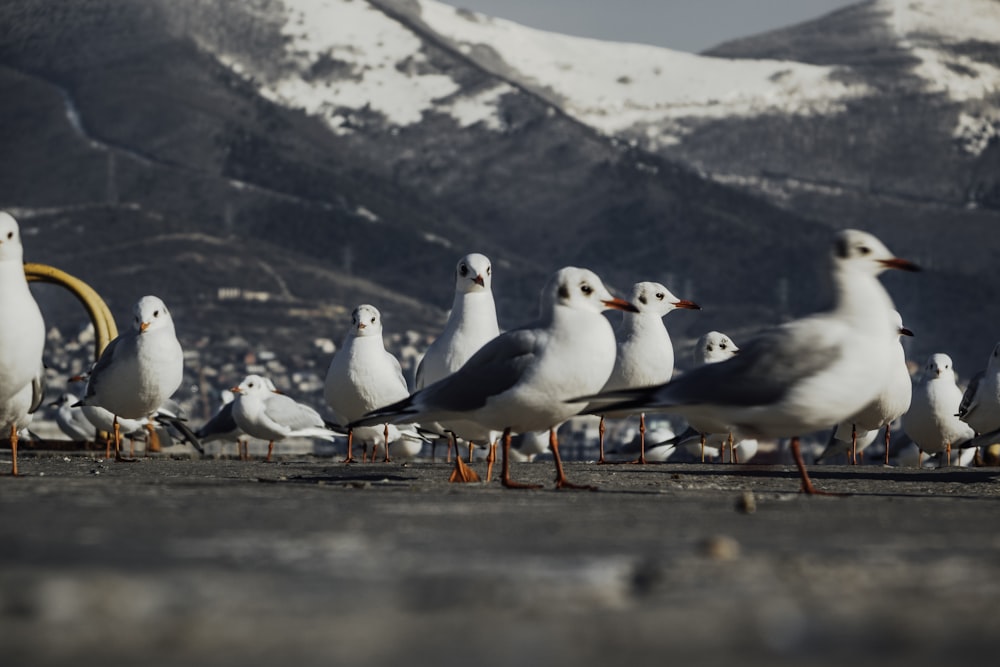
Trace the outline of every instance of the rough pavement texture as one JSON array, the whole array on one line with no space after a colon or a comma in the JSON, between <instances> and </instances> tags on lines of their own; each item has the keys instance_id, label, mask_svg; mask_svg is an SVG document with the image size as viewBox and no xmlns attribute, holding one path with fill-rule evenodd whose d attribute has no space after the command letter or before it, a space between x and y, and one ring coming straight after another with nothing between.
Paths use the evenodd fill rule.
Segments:
<instances>
[{"instance_id":1,"label":"rough pavement texture","mask_svg":"<svg viewBox=\"0 0 1000 667\"><path fill-rule=\"evenodd\" d=\"M515 479L545 484L540 491L503 490L498 483L448 484L450 465L440 462L344 465L333 459L294 456L276 463L152 458L131 464L99 461L90 454L23 454L20 478L0 477L0 645L4 665L307 665L710 664L995 664L1000 606L1000 468L905 470L878 467L813 467L817 485L848 497L801 496L794 469L780 466L568 464L571 480L600 486L597 492L554 490L552 462L514 465Z\"/></svg>"}]
</instances>

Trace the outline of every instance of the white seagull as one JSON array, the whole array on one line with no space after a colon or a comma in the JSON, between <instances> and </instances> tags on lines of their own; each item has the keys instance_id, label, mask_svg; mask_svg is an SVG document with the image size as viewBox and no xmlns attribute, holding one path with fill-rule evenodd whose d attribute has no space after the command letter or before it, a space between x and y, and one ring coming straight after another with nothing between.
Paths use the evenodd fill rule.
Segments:
<instances>
[{"instance_id":1,"label":"white seagull","mask_svg":"<svg viewBox=\"0 0 1000 667\"><path fill-rule=\"evenodd\" d=\"M18 223L10 213L0 210L0 312L4 313L0 326L0 436L10 439L12 453L12 476L18 475L17 451L19 431L27 427L44 398L44 369L42 360L45 338L45 326L40 310L29 288L24 269L22 240Z\"/></svg>"},{"instance_id":2,"label":"white seagull","mask_svg":"<svg viewBox=\"0 0 1000 667\"><path fill-rule=\"evenodd\" d=\"M857 453L862 451L874 441L879 430L884 428L885 461L888 465L891 430L891 424L909 410L912 396L912 382L900 336L912 336L913 332L903 326L902 316L896 311L892 312L892 322L896 329L896 344L892 346L893 359L889 374L883 379L883 386L876 398L858 413L839 423L834 429L827 447L816 461L838 453L848 452L852 463L857 464Z\"/></svg>"},{"instance_id":3,"label":"white seagull","mask_svg":"<svg viewBox=\"0 0 1000 667\"><path fill-rule=\"evenodd\" d=\"M148 295L141 298L133 307L133 325L109 343L88 375L87 388L81 404L102 407L114 415L112 432L114 437L116 460L125 460L120 453L121 433L119 419L149 419L180 386L183 378L183 352L176 335L172 316L163 301L156 296ZM153 425L149 421L146 428L152 431Z\"/></svg>"},{"instance_id":4,"label":"white seagull","mask_svg":"<svg viewBox=\"0 0 1000 667\"><path fill-rule=\"evenodd\" d=\"M904 432L918 445L920 452L933 453L945 452L942 465L951 465L951 447L965 445L976 436L972 427L958 418L957 413L963 394L956 382L956 375L949 355L937 352L928 358L922 375L913 388L912 402L903 419ZM918 454L918 467L921 462Z\"/></svg>"},{"instance_id":5,"label":"white seagull","mask_svg":"<svg viewBox=\"0 0 1000 667\"><path fill-rule=\"evenodd\" d=\"M348 446L345 463L353 462L352 446L356 436L373 443L373 455L379 436L374 427L355 428L349 425L371 411L401 400L410 394L398 359L385 349L380 311L373 305L361 304L352 311L352 321L341 348L334 353L325 378L325 400L339 424L347 426ZM389 439L387 426L383 425L381 437L384 441ZM387 448L384 461L390 461Z\"/></svg>"},{"instance_id":6,"label":"white seagull","mask_svg":"<svg viewBox=\"0 0 1000 667\"><path fill-rule=\"evenodd\" d=\"M533 323L502 333L482 347L456 372L398 402L369 414L361 423L379 423L384 420L403 421L408 419L446 422L458 419L473 420L485 428L503 432L503 461L501 483L507 487L525 487L509 478L510 434L549 430L586 408L586 401L569 401L572 397L601 390L610 375L615 363L615 338L613 328L602 312L610 308L638 312L634 305L613 296L593 271L575 267L564 267L552 276L542 291L540 318ZM557 470L557 488L572 487L563 473L557 441L551 443Z\"/></svg>"},{"instance_id":7,"label":"white seagull","mask_svg":"<svg viewBox=\"0 0 1000 667\"><path fill-rule=\"evenodd\" d=\"M59 428L71 441L96 441L97 429L83 413L82 406L77 405L80 399L75 395L64 391L57 400L48 405L57 408L55 420Z\"/></svg>"},{"instance_id":8,"label":"white seagull","mask_svg":"<svg viewBox=\"0 0 1000 667\"><path fill-rule=\"evenodd\" d=\"M979 434L988 433L1000 428L1000 341L995 346L988 360L985 370L980 371L971 379L959 405L958 415L960 419L968 424Z\"/></svg>"},{"instance_id":9,"label":"white seagull","mask_svg":"<svg viewBox=\"0 0 1000 667\"><path fill-rule=\"evenodd\" d=\"M252 373L231 390L235 395L232 405L232 416L240 429L252 437L268 441L267 461L271 461L275 442L291 437L319 438L332 441L338 436L327 428L322 416L313 408L276 391L270 380Z\"/></svg>"},{"instance_id":10,"label":"white seagull","mask_svg":"<svg viewBox=\"0 0 1000 667\"><path fill-rule=\"evenodd\" d=\"M634 283L629 301L637 308L638 312L623 312L621 321L616 330L617 347L615 365L602 391L653 386L668 382L673 376L675 356L672 341L663 320L664 316L677 309L701 309L694 301L678 298L659 282L646 282ZM634 462L646 464L645 435L646 429L645 414L640 411L639 444L639 457ZM605 413L601 413L599 428L599 463L605 463L604 452Z\"/></svg>"},{"instance_id":11,"label":"white seagull","mask_svg":"<svg viewBox=\"0 0 1000 667\"><path fill-rule=\"evenodd\" d=\"M207 443L215 441L235 441L237 445L237 457L241 460L248 458L244 448L246 443L243 439L245 433L239 426L233 416L233 404L236 394L229 389L225 389L221 394L223 402L209 420L204 423L195 433L196 437L203 443ZM270 389L275 390L273 384L269 378L264 378Z\"/></svg>"},{"instance_id":12,"label":"white seagull","mask_svg":"<svg viewBox=\"0 0 1000 667\"><path fill-rule=\"evenodd\" d=\"M680 413L709 433L735 431L749 438L790 437L792 452L806 493L818 493L808 476L800 449L799 436L826 428L860 411L875 398L892 364L889 346L892 336L890 313L894 304L877 277L886 268L917 270L914 264L895 257L876 236L857 230L843 230L836 235L830 260L834 302L830 309L768 329L745 344L736 356L722 362L700 366L663 385L651 388L613 392L605 396L589 396L589 400L626 399L605 405L603 409L661 410Z\"/></svg>"},{"instance_id":13,"label":"white seagull","mask_svg":"<svg viewBox=\"0 0 1000 667\"><path fill-rule=\"evenodd\" d=\"M731 462L740 461L738 450L740 445L734 444L731 432L713 433L699 427L710 427L695 420L695 422L689 424L690 430L677 436L677 444L690 452L693 445L692 435L697 433L700 459L704 463L706 452L712 459L718 454L724 463L726 443L730 445ZM730 358L739 352L739 348L728 335L717 331L711 331L699 337L694 350L695 363L699 366L723 361ZM750 439L745 449L749 450L752 442L752 453L748 451L742 452L751 456L756 452L756 440ZM742 460L749 460L749 457Z\"/></svg>"},{"instance_id":14,"label":"white seagull","mask_svg":"<svg viewBox=\"0 0 1000 667\"><path fill-rule=\"evenodd\" d=\"M492 289L492 270L490 260L482 254L472 253L461 258L455 267L454 296L451 310L443 331L429 346L417 368L414 388L418 390L455 372L480 348L500 333ZM449 435L449 451L451 435L465 440L470 446L470 458L473 444L477 442L488 445L494 442L499 434L484 428L473 422L460 420L437 425L423 424L423 427ZM477 476L456 460L456 471L452 477L452 481L477 481Z\"/></svg>"}]
</instances>

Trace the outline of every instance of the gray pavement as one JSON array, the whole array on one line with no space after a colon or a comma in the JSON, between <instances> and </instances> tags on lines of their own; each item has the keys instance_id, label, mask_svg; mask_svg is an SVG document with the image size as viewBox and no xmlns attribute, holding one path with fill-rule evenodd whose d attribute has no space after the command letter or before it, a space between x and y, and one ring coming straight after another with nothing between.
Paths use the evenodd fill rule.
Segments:
<instances>
[{"instance_id":1,"label":"gray pavement","mask_svg":"<svg viewBox=\"0 0 1000 667\"><path fill-rule=\"evenodd\" d=\"M514 465L515 479L546 484L541 491L512 491L494 483L448 484L448 463L340 464L336 459L298 456L271 462L157 457L130 464L100 461L93 453L24 452L20 478L0 477L0 653L3 665L448 665L797 664L995 664L1000 612L1000 468L926 470L827 466L812 468L818 486L846 497L800 496L795 470L786 466L568 464L571 480L600 486L597 492L554 490L551 461Z\"/></svg>"}]
</instances>

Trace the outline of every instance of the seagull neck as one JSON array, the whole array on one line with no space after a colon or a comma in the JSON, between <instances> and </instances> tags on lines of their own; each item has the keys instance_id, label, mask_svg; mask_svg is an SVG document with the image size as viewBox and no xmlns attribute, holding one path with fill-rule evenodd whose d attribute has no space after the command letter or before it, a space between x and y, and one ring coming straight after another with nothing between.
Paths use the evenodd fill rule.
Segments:
<instances>
[{"instance_id":1,"label":"seagull neck","mask_svg":"<svg viewBox=\"0 0 1000 667\"><path fill-rule=\"evenodd\" d=\"M890 297L876 276L841 270L834 270L835 302L834 311L846 320L852 322L857 326L873 326L872 322L889 327L890 314L894 307Z\"/></svg>"},{"instance_id":2,"label":"seagull neck","mask_svg":"<svg viewBox=\"0 0 1000 667\"><path fill-rule=\"evenodd\" d=\"M453 301L451 321L462 321L467 317L474 317L476 322L492 323L494 327L498 328L494 298L491 292L486 291L456 294Z\"/></svg>"}]
</instances>

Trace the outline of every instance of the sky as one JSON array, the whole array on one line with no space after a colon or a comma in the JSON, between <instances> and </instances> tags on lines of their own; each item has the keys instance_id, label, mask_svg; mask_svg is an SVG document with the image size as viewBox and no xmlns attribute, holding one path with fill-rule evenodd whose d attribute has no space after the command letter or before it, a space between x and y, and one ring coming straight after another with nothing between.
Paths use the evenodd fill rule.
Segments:
<instances>
[{"instance_id":1,"label":"sky","mask_svg":"<svg viewBox=\"0 0 1000 667\"><path fill-rule=\"evenodd\" d=\"M518 22L531 27L574 35L614 41L638 42L684 51L699 52L733 38L743 37L813 19L845 6L855 4L860 0L442 0L447 4Z\"/></svg>"}]
</instances>

